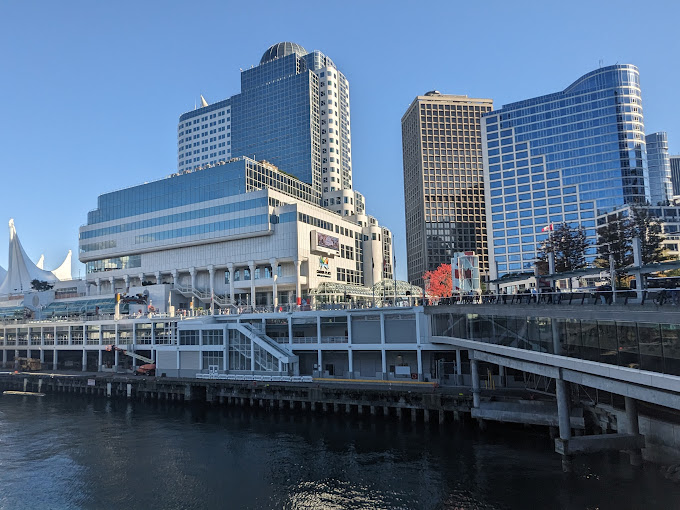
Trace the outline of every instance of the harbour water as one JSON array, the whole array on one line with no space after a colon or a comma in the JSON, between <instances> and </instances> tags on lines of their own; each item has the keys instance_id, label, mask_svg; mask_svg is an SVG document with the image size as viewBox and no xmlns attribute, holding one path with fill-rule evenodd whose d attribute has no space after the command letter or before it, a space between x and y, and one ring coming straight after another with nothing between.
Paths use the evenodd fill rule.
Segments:
<instances>
[{"instance_id":1,"label":"harbour water","mask_svg":"<svg viewBox=\"0 0 680 510\"><path fill-rule=\"evenodd\" d=\"M210 408L49 395L43 398L0 395L0 509L197 509L201 508L370 509L492 509L521 508L571 509L680 508L680 486L664 479L652 465L640 470L631 467L625 454L576 458L574 474L562 474L559 455L552 453L546 431L492 425L483 433L471 423L426 424L338 414L326 416L245 408Z\"/></svg>"}]
</instances>

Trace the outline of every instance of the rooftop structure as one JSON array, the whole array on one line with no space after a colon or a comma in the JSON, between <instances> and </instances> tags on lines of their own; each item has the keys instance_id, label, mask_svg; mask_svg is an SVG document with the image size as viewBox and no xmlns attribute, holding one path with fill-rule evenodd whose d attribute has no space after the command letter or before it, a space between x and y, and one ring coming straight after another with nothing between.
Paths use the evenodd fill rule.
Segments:
<instances>
[{"instance_id":1,"label":"rooftop structure","mask_svg":"<svg viewBox=\"0 0 680 510\"><path fill-rule=\"evenodd\" d=\"M668 203L672 200L673 190L669 152L668 151L668 140L666 132L658 132L650 134L645 137L647 153L648 168L650 188L650 203L653 205L664 205Z\"/></svg>"}]
</instances>

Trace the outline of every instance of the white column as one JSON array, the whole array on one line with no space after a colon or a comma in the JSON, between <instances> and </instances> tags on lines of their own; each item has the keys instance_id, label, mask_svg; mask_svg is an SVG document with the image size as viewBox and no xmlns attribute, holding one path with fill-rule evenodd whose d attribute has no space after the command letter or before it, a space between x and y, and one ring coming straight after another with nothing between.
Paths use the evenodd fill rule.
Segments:
<instances>
[{"instance_id":1,"label":"white column","mask_svg":"<svg viewBox=\"0 0 680 510\"><path fill-rule=\"evenodd\" d=\"M275 311L277 310L278 306L278 290L277 286L278 274L278 261L273 257L270 261L272 272L273 287L272 288L272 304Z\"/></svg>"},{"instance_id":2,"label":"white column","mask_svg":"<svg viewBox=\"0 0 680 510\"><path fill-rule=\"evenodd\" d=\"M103 352L100 348L98 351L98 365L97 370L98 372L102 370L101 369L103 362Z\"/></svg>"},{"instance_id":3,"label":"white column","mask_svg":"<svg viewBox=\"0 0 680 510\"><path fill-rule=\"evenodd\" d=\"M95 281L95 282L97 289L97 295L101 295L101 279L99 278L98 277Z\"/></svg>"},{"instance_id":4,"label":"white column","mask_svg":"<svg viewBox=\"0 0 680 510\"><path fill-rule=\"evenodd\" d=\"M385 348L384 345L381 349L381 365L383 377L383 379L387 379L387 374L386 353Z\"/></svg>"},{"instance_id":5,"label":"white column","mask_svg":"<svg viewBox=\"0 0 680 510\"><path fill-rule=\"evenodd\" d=\"M211 314L214 314L214 299L215 273L215 269L213 265L210 265L208 268L209 273L210 291L211 300L210 303L210 310Z\"/></svg>"},{"instance_id":6,"label":"white column","mask_svg":"<svg viewBox=\"0 0 680 510\"><path fill-rule=\"evenodd\" d=\"M144 273L139 273L138 277L139 277L140 282L140 286L144 285L143 284L144 278Z\"/></svg>"},{"instance_id":7,"label":"white column","mask_svg":"<svg viewBox=\"0 0 680 510\"><path fill-rule=\"evenodd\" d=\"M190 268L191 284L191 288L193 291L196 287L196 269L197 268L194 267ZM195 299L192 295L191 300L191 309L192 313L194 313L197 307L195 301Z\"/></svg>"},{"instance_id":8,"label":"white column","mask_svg":"<svg viewBox=\"0 0 680 510\"><path fill-rule=\"evenodd\" d=\"M226 266L228 267L229 277L229 289L231 302L233 303L235 302L234 293L234 267L233 263L230 263Z\"/></svg>"},{"instance_id":9,"label":"white column","mask_svg":"<svg viewBox=\"0 0 680 510\"><path fill-rule=\"evenodd\" d=\"M255 278L255 265L253 261L249 261L248 264L250 272L251 301L251 305L254 309L256 302Z\"/></svg>"},{"instance_id":10,"label":"white column","mask_svg":"<svg viewBox=\"0 0 680 510\"><path fill-rule=\"evenodd\" d=\"M292 345L293 344L293 340L292 321L292 317L289 316L288 319L288 326L289 342L288 340L289 345Z\"/></svg>"},{"instance_id":11,"label":"white column","mask_svg":"<svg viewBox=\"0 0 680 510\"><path fill-rule=\"evenodd\" d=\"M82 357L82 365L81 369L82 371L86 371L87 369L87 350L86 352L85 346L83 346Z\"/></svg>"},{"instance_id":12,"label":"white column","mask_svg":"<svg viewBox=\"0 0 680 510\"><path fill-rule=\"evenodd\" d=\"M127 293L129 292L130 282L130 277L129 275L125 275L124 277L125 291Z\"/></svg>"},{"instance_id":13,"label":"white column","mask_svg":"<svg viewBox=\"0 0 680 510\"><path fill-rule=\"evenodd\" d=\"M348 345L348 368L350 380L354 378L353 369L353 352L350 345L349 347Z\"/></svg>"},{"instance_id":14,"label":"white column","mask_svg":"<svg viewBox=\"0 0 680 510\"><path fill-rule=\"evenodd\" d=\"M156 284L160 284L161 282L161 275L160 271L156 271L155 274Z\"/></svg>"},{"instance_id":15,"label":"white column","mask_svg":"<svg viewBox=\"0 0 680 510\"><path fill-rule=\"evenodd\" d=\"M255 372L255 358L254 343L251 338L251 371Z\"/></svg>"},{"instance_id":16,"label":"white column","mask_svg":"<svg viewBox=\"0 0 680 510\"><path fill-rule=\"evenodd\" d=\"M317 343L320 344L322 343L321 321L321 316L317 316Z\"/></svg>"},{"instance_id":17,"label":"white column","mask_svg":"<svg viewBox=\"0 0 680 510\"><path fill-rule=\"evenodd\" d=\"M115 294L115 288L114 279L113 277L109 277L109 279L108 279L110 284L111 290L110 289L111 294Z\"/></svg>"},{"instance_id":18,"label":"white column","mask_svg":"<svg viewBox=\"0 0 680 510\"><path fill-rule=\"evenodd\" d=\"M55 347L55 349L53 351L53 370L57 370L58 356L58 352Z\"/></svg>"},{"instance_id":19,"label":"white column","mask_svg":"<svg viewBox=\"0 0 680 510\"><path fill-rule=\"evenodd\" d=\"M301 304L301 281L300 270L301 260L294 260L295 268L295 281L296 289L295 293L296 297L296 304Z\"/></svg>"}]
</instances>

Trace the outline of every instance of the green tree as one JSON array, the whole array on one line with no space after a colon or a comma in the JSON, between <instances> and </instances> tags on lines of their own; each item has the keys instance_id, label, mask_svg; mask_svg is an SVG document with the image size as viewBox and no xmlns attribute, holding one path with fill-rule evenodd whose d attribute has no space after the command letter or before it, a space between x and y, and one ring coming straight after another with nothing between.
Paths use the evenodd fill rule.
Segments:
<instances>
[{"instance_id":1,"label":"green tree","mask_svg":"<svg viewBox=\"0 0 680 510\"><path fill-rule=\"evenodd\" d=\"M572 228L566 223L562 223L555 228L541 245L538 254L538 265L540 273L548 273L548 266L549 254L554 252L555 260L555 271L558 273L577 270L586 267L586 262L585 255L589 244L584 227Z\"/></svg>"},{"instance_id":2,"label":"green tree","mask_svg":"<svg viewBox=\"0 0 680 510\"><path fill-rule=\"evenodd\" d=\"M657 218L652 214L648 208L633 207L631 210L631 220L629 221L630 237L639 237L641 246L641 256L643 264L650 264L664 261L668 258L663 252L663 247L662 242L663 238L661 225Z\"/></svg>"},{"instance_id":3,"label":"green tree","mask_svg":"<svg viewBox=\"0 0 680 510\"><path fill-rule=\"evenodd\" d=\"M45 291L49 290L53 288L53 285L47 282L36 279L35 279L31 281L31 286L34 290L39 291Z\"/></svg>"},{"instance_id":4,"label":"green tree","mask_svg":"<svg viewBox=\"0 0 680 510\"><path fill-rule=\"evenodd\" d=\"M598 256L594 263L599 267L609 268L610 264L609 259L610 253L614 257L614 265L619 279L622 275L624 269L632 263L631 221L628 217L618 216L615 218L610 218L608 222L597 230L598 240L597 252Z\"/></svg>"}]
</instances>

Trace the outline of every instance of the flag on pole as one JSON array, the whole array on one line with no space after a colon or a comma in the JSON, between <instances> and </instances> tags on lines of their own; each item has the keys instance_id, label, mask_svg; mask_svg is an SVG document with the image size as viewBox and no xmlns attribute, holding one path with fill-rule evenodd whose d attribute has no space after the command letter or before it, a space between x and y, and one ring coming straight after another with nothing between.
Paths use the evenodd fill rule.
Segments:
<instances>
[{"instance_id":1,"label":"flag on pole","mask_svg":"<svg viewBox=\"0 0 680 510\"><path fill-rule=\"evenodd\" d=\"M550 232L554 230L554 228L553 223L550 223L549 225L542 228L542 232Z\"/></svg>"}]
</instances>

